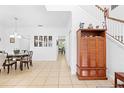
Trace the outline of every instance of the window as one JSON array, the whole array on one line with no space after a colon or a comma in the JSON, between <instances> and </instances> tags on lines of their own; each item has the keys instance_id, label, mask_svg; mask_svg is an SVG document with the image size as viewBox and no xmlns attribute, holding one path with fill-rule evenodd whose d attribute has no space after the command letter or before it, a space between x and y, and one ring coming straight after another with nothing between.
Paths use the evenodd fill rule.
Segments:
<instances>
[{"instance_id":1,"label":"window","mask_svg":"<svg viewBox=\"0 0 124 93\"><path fill-rule=\"evenodd\" d=\"M39 36L39 47L42 47L43 45L43 36Z\"/></svg>"},{"instance_id":2,"label":"window","mask_svg":"<svg viewBox=\"0 0 124 93\"><path fill-rule=\"evenodd\" d=\"M119 6L120 5L111 5L111 10L112 10Z\"/></svg>"},{"instance_id":3,"label":"window","mask_svg":"<svg viewBox=\"0 0 124 93\"><path fill-rule=\"evenodd\" d=\"M38 47L38 36L34 36L34 47Z\"/></svg>"},{"instance_id":4,"label":"window","mask_svg":"<svg viewBox=\"0 0 124 93\"><path fill-rule=\"evenodd\" d=\"M34 36L34 47L52 47L52 38L53 40L52 36Z\"/></svg>"}]
</instances>

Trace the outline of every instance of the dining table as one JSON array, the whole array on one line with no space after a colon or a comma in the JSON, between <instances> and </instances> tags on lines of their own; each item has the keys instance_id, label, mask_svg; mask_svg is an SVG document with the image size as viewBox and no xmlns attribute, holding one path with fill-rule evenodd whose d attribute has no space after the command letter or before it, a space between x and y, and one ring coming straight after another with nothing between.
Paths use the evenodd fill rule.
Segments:
<instances>
[{"instance_id":1,"label":"dining table","mask_svg":"<svg viewBox=\"0 0 124 93\"><path fill-rule=\"evenodd\" d=\"M7 54L7 58L10 59L14 60L15 61L20 62L20 69L22 72L23 68L22 70L22 65L21 61L24 57L28 57L29 55L30 54L20 53L18 54Z\"/></svg>"}]
</instances>

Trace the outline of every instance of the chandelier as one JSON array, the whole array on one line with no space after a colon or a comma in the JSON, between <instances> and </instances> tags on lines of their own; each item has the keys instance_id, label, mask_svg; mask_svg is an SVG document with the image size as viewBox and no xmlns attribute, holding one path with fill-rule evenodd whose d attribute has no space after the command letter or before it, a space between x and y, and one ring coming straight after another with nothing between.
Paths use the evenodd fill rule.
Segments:
<instances>
[{"instance_id":1,"label":"chandelier","mask_svg":"<svg viewBox=\"0 0 124 93\"><path fill-rule=\"evenodd\" d=\"M16 17L14 17L15 23L15 29L13 33L13 34L10 35L10 38L15 38L13 39L18 38L22 38L22 36L21 35L17 33L17 24L18 18Z\"/></svg>"}]
</instances>

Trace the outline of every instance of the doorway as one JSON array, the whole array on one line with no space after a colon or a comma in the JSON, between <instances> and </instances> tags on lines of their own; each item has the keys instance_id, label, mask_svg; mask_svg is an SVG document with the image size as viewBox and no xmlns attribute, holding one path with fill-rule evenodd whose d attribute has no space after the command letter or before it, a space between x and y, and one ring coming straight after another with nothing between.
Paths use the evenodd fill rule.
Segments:
<instances>
[{"instance_id":1,"label":"doorway","mask_svg":"<svg viewBox=\"0 0 124 93\"><path fill-rule=\"evenodd\" d=\"M58 41L58 54L61 55L65 55L65 51L66 53L65 48L65 38L59 38Z\"/></svg>"}]
</instances>

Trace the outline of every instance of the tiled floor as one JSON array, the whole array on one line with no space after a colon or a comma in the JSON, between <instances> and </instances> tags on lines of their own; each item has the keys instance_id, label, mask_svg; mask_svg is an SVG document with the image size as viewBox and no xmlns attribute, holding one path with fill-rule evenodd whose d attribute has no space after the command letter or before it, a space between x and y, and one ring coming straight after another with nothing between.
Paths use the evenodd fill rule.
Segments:
<instances>
[{"instance_id":1,"label":"tiled floor","mask_svg":"<svg viewBox=\"0 0 124 93\"><path fill-rule=\"evenodd\" d=\"M30 67L30 69L25 68L24 71L20 71L19 69L15 71L13 67L13 69L11 69L10 74L7 74L6 71L2 71L0 75L0 87L3 88L36 88L94 88L100 86L113 86L112 82L108 80L78 80L76 76L75 75L71 75L70 70L67 64L64 56L60 55L59 54L58 59L56 62L33 62L33 67Z\"/></svg>"}]
</instances>

